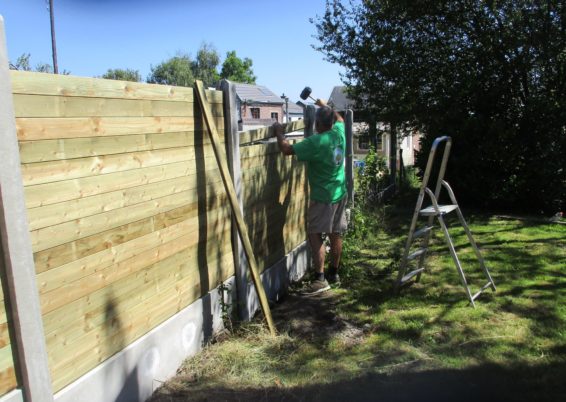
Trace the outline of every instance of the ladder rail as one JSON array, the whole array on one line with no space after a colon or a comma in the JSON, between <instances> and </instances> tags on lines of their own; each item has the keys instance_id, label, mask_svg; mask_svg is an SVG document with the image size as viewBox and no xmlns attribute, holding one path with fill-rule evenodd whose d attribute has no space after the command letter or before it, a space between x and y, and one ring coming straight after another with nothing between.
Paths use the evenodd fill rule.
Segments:
<instances>
[{"instance_id":1,"label":"ladder rail","mask_svg":"<svg viewBox=\"0 0 566 402\"><path fill-rule=\"evenodd\" d=\"M489 282L493 291L496 291L496 287L494 282L487 268L483 257L467 223L460 208L458 206L457 211L458 217L471 244L477 259L478 259L481 268ZM442 184L446 190L453 204L458 205L455 195L451 187L447 182L443 180Z\"/></svg>"},{"instance_id":2,"label":"ladder rail","mask_svg":"<svg viewBox=\"0 0 566 402\"><path fill-rule=\"evenodd\" d=\"M417 201L413 215L409 232L404 251L399 268L398 276L395 285L396 293L399 289L406 271L408 262L407 258L409 254L411 246L413 242L413 235L415 231L421 207L424 199L425 193L432 170L437 149L442 142L447 142L447 146L444 148L443 157L441 168L443 175L445 170L452 140L448 135L436 138L433 142L429 155ZM428 232L423 239L423 244L427 247L430 236L430 232ZM421 267L424 262L426 252L419 259L419 263L418 267ZM431 226L433 221L433 217L429 217L427 226ZM420 281L420 272L415 279Z\"/></svg>"}]
</instances>

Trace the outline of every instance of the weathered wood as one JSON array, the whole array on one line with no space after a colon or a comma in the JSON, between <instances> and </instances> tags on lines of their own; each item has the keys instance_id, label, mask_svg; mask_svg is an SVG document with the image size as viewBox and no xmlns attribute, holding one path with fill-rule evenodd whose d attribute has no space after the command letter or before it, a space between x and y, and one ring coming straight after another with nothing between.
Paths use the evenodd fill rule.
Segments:
<instances>
[{"instance_id":1,"label":"weathered wood","mask_svg":"<svg viewBox=\"0 0 566 402\"><path fill-rule=\"evenodd\" d=\"M58 117L62 118L75 117L121 117L125 116L132 117L195 117L193 102L144 100L97 98L58 96L32 95L14 94L15 118L49 118ZM222 104L213 104L212 109L214 116L222 116Z\"/></svg>"},{"instance_id":2,"label":"weathered wood","mask_svg":"<svg viewBox=\"0 0 566 402\"><path fill-rule=\"evenodd\" d=\"M25 187L26 204L27 208L33 208L110 192L185 176L190 183L196 183L198 176L197 172L197 165L200 170L206 171L210 175L218 177L217 169L214 158L199 158L194 160L126 171L97 176L93 176Z\"/></svg>"},{"instance_id":3,"label":"weathered wood","mask_svg":"<svg viewBox=\"0 0 566 402\"><path fill-rule=\"evenodd\" d=\"M222 153L219 138L209 105L206 99L202 82L197 80L194 85L196 96L203 112L204 118L210 134L217 161L235 219L244 248L256 290L259 297L260 303L269 328L272 335L275 336L276 332L266 295L257 270L257 266L246 228L230 176L226 162L226 158Z\"/></svg>"},{"instance_id":4,"label":"weathered wood","mask_svg":"<svg viewBox=\"0 0 566 402\"><path fill-rule=\"evenodd\" d=\"M75 96L84 97L128 99L166 100L175 101L194 102L194 96L192 88L150 84L82 77L67 75L57 75L31 72L15 71L10 71L12 82L13 94L56 95L71 97ZM222 103L222 93L206 90L211 103Z\"/></svg>"},{"instance_id":5,"label":"weathered wood","mask_svg":"<svg viewBox=\"0 0 566 402\"><path fill-rule=\"evenodd\" d=\"M13 361L13 353L11 345L8 344L0 349L0 395L4 395L17 387L17 380L14 366Z\"/></svg>"},{"instance_id":6,"label":"weathered wood","mask_svg":"<svg viewBox=\"0 0 566 402\"><path fill-rule=\"evenodd\" d=\"M149 134L140 134L120 136L63 139L36 141L19 141L21 163L27 163L41 162L119 154L143 151L149 151L161 149L208 145L210 141L204 133L186 132L177 132L173 133Z\"/></svg>"},{"instance_id":7,"label":"weathered wood","mask_svg":"<svg viewBox=\"0 0 566 402\"><path fill-rule=\"evenodd\" d=\"M276 135L275 134L272 126L268 126L240 133L240 146L248 145L248 144L272 138ZM298 120L283 124L284 133L289 133L301 130L305 127L303 120Z\"/></svg>"},{"instance_id":8,"label":"weathered wood","mask_svg":"<svg viewBox=\"0 0 566 402\"><path fill-rule=\"evenodd\" d=\"M6 281L9 303L12 312L14 333L14 342L13 347L18 360L18 372L24 397L27 401L42 402L53 401L50 375L48 366L43 327L36 282L29 234L27 230L27 219L21 173L12 96L12 89L4 31L3 19L0 15L0 194L0 230Z\"/></svg>"}]
</instances>

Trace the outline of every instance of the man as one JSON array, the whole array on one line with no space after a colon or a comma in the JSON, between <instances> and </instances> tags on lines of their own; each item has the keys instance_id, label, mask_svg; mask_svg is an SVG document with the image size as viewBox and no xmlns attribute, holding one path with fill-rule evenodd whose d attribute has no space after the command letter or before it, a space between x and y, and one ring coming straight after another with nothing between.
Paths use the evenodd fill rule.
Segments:
<instances>
[{"instance_id":1,"label":"man","mask_svg":"<svg viewBox=\"0 0 566 402\"><path fill-rule=\"evenodd\" d=\"M299 161L307 161L307 171L310 190L310 199L307 230L309 242L312 250L315 275L314 280L305 294L315 294L330 289L329 283L339 283L338 269L342 251L342 234L347 228L345 213L347 198L344 164L344 158L346 149L344 121L342 117L327 106L325 102L318 99L315 104L319 106L316 113L315 126L316 134L292 145L285 139L282 126L278 123L273 124L280 151L285 155L296 155ZM326 250L323 241L323 234L327 234L330 239L330 247L331 263L325 278L324 267Z\"/></svg>"}]
</instances>

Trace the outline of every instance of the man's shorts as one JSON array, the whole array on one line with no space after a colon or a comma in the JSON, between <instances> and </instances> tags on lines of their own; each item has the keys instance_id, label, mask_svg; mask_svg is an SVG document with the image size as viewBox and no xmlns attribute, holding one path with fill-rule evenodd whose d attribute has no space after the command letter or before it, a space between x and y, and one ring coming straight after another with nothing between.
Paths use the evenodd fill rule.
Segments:
<instances>
[{"instance_id":1,"label":"man's shorts","mask_svg":"<svg viewBox=\"0 0 566 402\"><path fill-rule=\"evenodd\" d=\"M308 233L324 233L328 234L333 233L337 233L341 234L346 231L347 227L346 210L346 205L348 197L344 196L338 203L332 204L327 204L314 201L310 201L308 212Z\"/></svg>"}]
</instances>

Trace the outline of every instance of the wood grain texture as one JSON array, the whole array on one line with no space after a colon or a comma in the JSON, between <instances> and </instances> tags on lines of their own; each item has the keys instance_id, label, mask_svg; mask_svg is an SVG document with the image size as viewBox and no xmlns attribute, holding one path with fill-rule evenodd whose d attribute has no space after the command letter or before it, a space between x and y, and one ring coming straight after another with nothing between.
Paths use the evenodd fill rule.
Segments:
<instances>
[{"instance_id":1,"label":"wood grain texture","mask_svg":"<svg viewBox=\"0 0 566 402\"><path fill-rule=\"evenodd\" d=\"M41 73L17 71L10 71L13 94L54 95L73 97L75 96L84 97L130 99L164 100L194 102L194 92L192 88L140 83L65 75L58 75ZM211 103L222 103L222 91L206 91Z\"/></svg>"}]
</instances>

